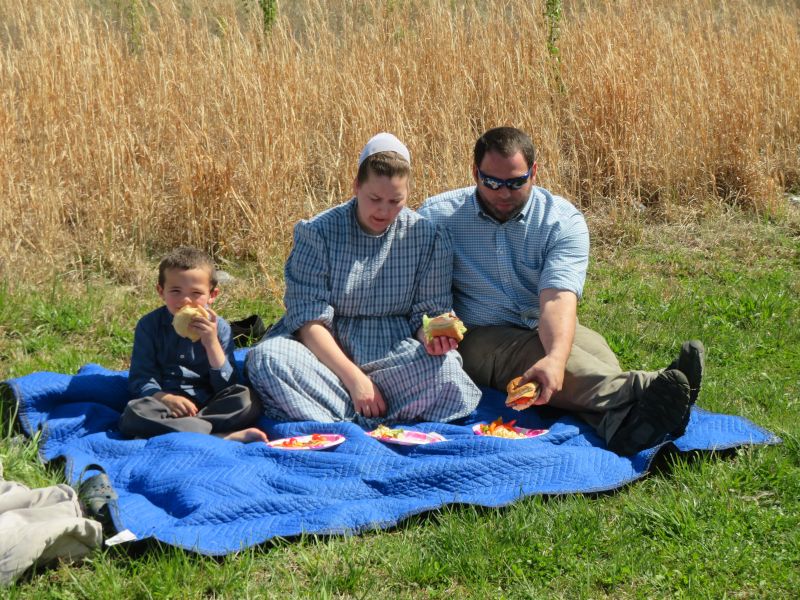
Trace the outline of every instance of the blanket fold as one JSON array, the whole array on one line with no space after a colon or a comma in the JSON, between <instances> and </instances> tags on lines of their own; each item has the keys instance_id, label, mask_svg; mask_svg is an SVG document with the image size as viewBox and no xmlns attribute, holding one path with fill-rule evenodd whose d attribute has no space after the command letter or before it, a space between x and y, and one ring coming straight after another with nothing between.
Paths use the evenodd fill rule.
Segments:
<instances>
[{"instance_id":1,"label":"blanket fold","mask_svg":"<svg viewBox=\"0 0 800 600\"><path fill-rule=\"evenodd\" d=\"M546 420L533 409L518 413L504 407L504 394L487 389L477 410L461 424L420 423L407 426L423 432L439 432L447 441L421 446L388 445L370 437L352 423L279 423L263 418L258 425L273 439L312 433L339 433L347 438L343 444L324 451L294 451L271 448L262 443L241 444L195 433L174 433L146 440L123 440L116 425L127 399L127 374L88 364L74 376L40 372L5 382L19 404L20 420L27 435L42 431L39 453L43 461L66 458L66 478L73 486L84 467L93 463L102 465L119 496L114 518L117 530L130 530L139 539L149 538L209 555L228 554L276 537L302 534L348 534L370 529L391 527L406 517L449 504L464 503L497 507L529 495L597 492L615 489L643 476L661 447L645 450L632 457L620 457L608 451L590 427L568 415ZM686 434L671 443L680 451L718 450L751 444L779 444L779 438L741 417L713 413L694 407ZM471 424L492 421L499 416L525 427L550 429L546 435L524 440L511 440L474 435Z\"/></svg>"}]
</instances>

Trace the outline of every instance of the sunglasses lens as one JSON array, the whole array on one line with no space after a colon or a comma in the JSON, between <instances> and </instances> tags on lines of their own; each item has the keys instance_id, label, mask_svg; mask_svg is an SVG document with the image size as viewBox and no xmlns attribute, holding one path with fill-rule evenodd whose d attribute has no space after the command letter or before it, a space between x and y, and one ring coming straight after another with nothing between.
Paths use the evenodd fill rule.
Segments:
<instances>
[{"instance_id":1,"label":"sunglasses lens","mask_svg":"<svg viewBox=\"0 0 800 600\"><path fill-rule=\"evenodd\" d=\"M517 190L521 188L526 184L529 179L530 175L527 175L512 179L506 181L509 188L513 190Z\"/></svg>"},{"instance_id":2,"label":"sunglasses lens","mask_svg":"<svg viewBox=\"0 0 800 600\"><path fill-rule=\"evenodd\" d=\"M498 190L503 184L494 179L487 177L486 176L483 180L484 185L489 188L493 190Z\"/></svg>"}]
</instances>

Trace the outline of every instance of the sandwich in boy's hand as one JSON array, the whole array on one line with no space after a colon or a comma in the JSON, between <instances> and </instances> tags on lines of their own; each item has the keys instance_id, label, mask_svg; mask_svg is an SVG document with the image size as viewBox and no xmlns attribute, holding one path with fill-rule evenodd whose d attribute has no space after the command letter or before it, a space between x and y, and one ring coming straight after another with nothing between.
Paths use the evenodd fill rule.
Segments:
<instances>
[{"instance_id":1,"label":"sandwich in boy's hand","mask_svg":"<svg viewBox=\"0 0 800 600\"><path fill-rule=\"evenodd\" d=\"M531 381L523 385L518 385L523 377L517 377L509 382L506 389L508 396L505 402L506 406L519 411L523 410L533 405L538 397L540 392L539 386L537 382Z\"/></svg>"},{"instance_id":2,"label":"sandwich in boy's hand","mask_svg":"<svg viewBox=\"0 0 800 600\"><path fill-rule=\"evenodd\" d=\"M190 325L194 316L201 316L205 318L209 318L209 314L202 306L191 304L187 304L175 313L173 320L173 326L177 334L196 342L200 339L200 335L190 327Z\"/></svg>"},{"instance_id":3,"label":"sandwich in boy's hand","mask_svg":"<svg viewBox=\"0 0 800 600\"><path fill-rule=\"evenodd\" d=\"M423 331L428 344L432 341L434 337L444 336L454 339L459 342L463 340L464 334L467 330L462 321L452 312L442 314L431 319L427 315L423 315Z\"/></svg>"}]
</instances>

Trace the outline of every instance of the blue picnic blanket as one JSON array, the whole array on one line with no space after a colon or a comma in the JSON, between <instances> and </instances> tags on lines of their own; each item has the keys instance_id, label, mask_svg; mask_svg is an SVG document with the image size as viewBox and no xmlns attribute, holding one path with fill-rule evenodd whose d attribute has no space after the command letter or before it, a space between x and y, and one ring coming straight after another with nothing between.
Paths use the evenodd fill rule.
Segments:
<instances>
[{"instance_id":1,"label":"blue picnic blanket","mask_svg":"<svg viewBox=\"0 0 800 600\"><path fill-rule=\"evenodd\" d=\"M260 425L272 439L311 433L337 433L346 436L346 442L324 451L294 451L271 448L262 443L243 444L195 433L176 433L145 440L125 440L116 425L127 399L127 374L88 364L75 375L41 372L6 381L19 403L19 417L28 436L41 430L40 454L43 461L64 457L67 480L75 486L87 466L95 463L105 470L120 498L112 513L116 530L130 530L137 539L150 538L208 555L228 554L275 537L303 534L343 534L393 526L406 517L449 504L464 503L497 507L529 495L596 492L615 489L643 476L661 447L649 449L630 457L620 457L606 450L591 428L568 415L546 420L534 408L518 414L504 407L504 394L487 389L477 410L461 424L419 423L408 427L425 432L439 432L447 441L418 446L388 445L370 437L361 428L351 423L279 423L262 418ZM776 444L780 439L743 418L713 413L694 407L686 433L672 443L680 451L725 449L748 444ZM544 436L521 440L476 436L471 425L490 421L500 416L524 427L550 429Z\"/></svg>"}]
</instances>

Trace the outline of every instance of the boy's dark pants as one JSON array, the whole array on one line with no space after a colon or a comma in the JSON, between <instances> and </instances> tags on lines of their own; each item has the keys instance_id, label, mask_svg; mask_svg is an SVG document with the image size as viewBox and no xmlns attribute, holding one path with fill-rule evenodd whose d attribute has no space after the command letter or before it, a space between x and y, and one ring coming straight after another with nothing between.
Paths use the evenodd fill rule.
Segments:
<instances>
[{"instance_id":1,"label":"boy's dark pants","mask_svg":"<svg viewBox=\"0 0 800 600\"><path fill-rule=\"evenodd\" d=\"M232 385L214 395L205 406L192 417L171 417L170 409L156 398L149 396L132 400L127 405L119 421L120 431L127 437L149 438L155 436L174 432L225 433L244 429L254 424L262 414L261 404L255 397L251 398L250 390L242 385Z\"/></svg>"}]
</instances>

